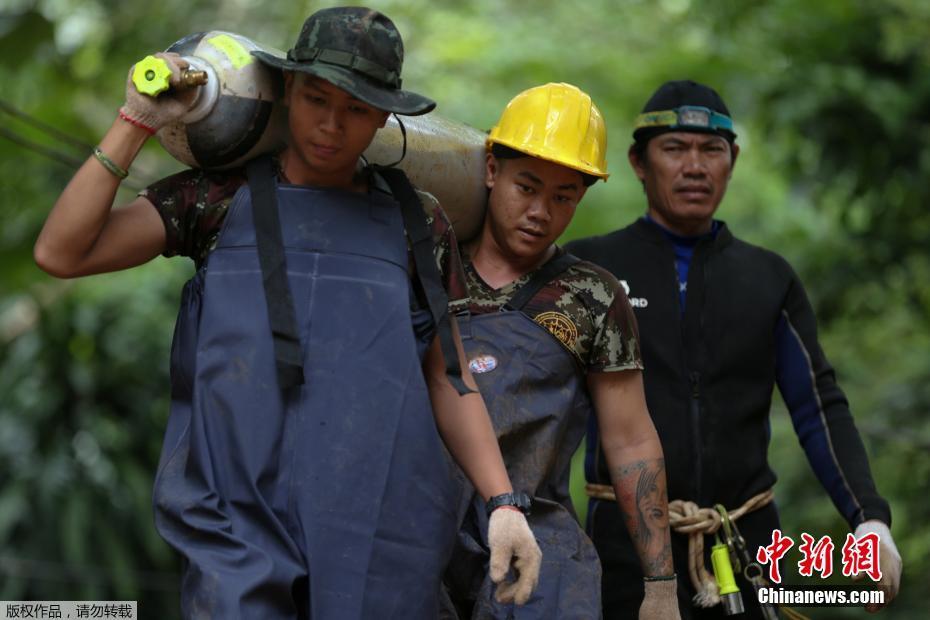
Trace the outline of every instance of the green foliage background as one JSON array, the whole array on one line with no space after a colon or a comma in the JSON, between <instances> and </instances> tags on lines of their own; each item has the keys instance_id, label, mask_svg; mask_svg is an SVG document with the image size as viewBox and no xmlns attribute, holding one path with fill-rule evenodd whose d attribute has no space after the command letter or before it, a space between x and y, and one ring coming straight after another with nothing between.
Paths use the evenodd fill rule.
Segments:
<instances>
[{"instance_id":1,"label":"green foliage background","mask_svg":"<svg viewBox=\"0 0 930 620\"><path fill-rule=\"evenodd\" d=\"M487 130L508 99L524 88L549 81L570 81L592 94L609 123L611 180L590 190L565 239L613 230L643 213L642 194L624 160L632 121L645 99L664 80L688 77L712 84L722 93L735 117L742 151L721 215L740 236L783 253L803 276L821 320L822 343L850 399L881 490L893 505L895 536L906 565L901 595L885 618L926 618L930 563L930 295L930 66L930 4L919 0L760 0L752 3L687 0L588 0L583 3L504 0L371 0L398 23L406 41L405 85L436 98L441 115ZM307 14L331 2L267 3L163 0L157 4L108 0L0 0L0 380L0 599L139 599L142 617L176 617L178 561L154 532L149 493L168 409L167 353L180 287L192 270L187 260L159 260L130 272L61 283L40 273L31 260L31 245L59 191L115 117L131 62L192 32L224 28L287 50ZM775 491L787 533L844 536L845 526L809 471L783 408L775 407L770 457L781 477ZM135 189L180 168L153 140L138 159L126 186ZM863 617L862 609L811 609L812 618ZM43 132L17 111L68 134L68 140Z\"/></svg>"}]
</instances>

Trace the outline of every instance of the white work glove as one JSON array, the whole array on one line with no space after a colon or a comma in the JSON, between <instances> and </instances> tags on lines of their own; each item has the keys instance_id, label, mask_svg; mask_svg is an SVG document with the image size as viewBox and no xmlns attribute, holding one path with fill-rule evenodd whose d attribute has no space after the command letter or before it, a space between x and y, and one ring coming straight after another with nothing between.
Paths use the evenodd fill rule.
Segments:
<instances>
[{"instance_id":1,"label":"white work glove","mask_svg":"<svg viewBox=\"0 0 930 620\"><path fill-rule=\"evenodd\" d=\"M866 611L874 613L891 603L898 593L903 563L889 529L885 523L877 520L863 521L856 529L854 535L857 539L867 534L873 533L879 535L879 565L882 575L880 581L876 583L878 589L884 591L884 605L869 604L865 606ZM865 573L861 572L853 577L856 582L864 577Z\"/></svg>"},{"instance_id":2,"label":"white work glove","mask_svg":"<svg viewBox=\"0 0 930 620\"><path fill-rule=\"evenodd\" d=\"M489 573L492 581L497 585L495 597L498 602L503 604L514 603L521 605L527 602L538 582L542 553L522 512L506 507L499 507L491 513L488 524L488 543L490 550L490 568ZM504 581L512 561L518 579L512 583Z\"/></svg>"},{"instance_id":3,"label":"white work glove","mask_svg":"<svg viewBox=\"0 0 930 620\"><path fill-rule=\"evenodd\" d=\"M153 133L184 115L191 107L197 96L197 88L176 88L180 81L182 72L189 67L189 63L175 53L156 53L154 56L165 60L172 72L169 82L172 88L154 97L139 93L132 80L134 66L130 68L126 88L126 101L119 111L126 116L134 123L148 129Z\"/></svg>"},{"instance_id":4,"label":"white work glove","mask_svg":"<svg viewBox=\"0 0 930 620\"><path fill-rule=\"evenodd\" d=\"M663 581L648 581L644 583L645 595L639 610L638 620L680 620L677 592L677 579Z\"/></svg>"}]
</instances>

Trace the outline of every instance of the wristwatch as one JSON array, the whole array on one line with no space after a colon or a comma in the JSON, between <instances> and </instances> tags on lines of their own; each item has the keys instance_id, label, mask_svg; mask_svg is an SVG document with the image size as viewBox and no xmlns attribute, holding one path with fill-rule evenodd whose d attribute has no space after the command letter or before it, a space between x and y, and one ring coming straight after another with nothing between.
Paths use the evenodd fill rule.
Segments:
<instances>
[{"instance_id":1,"label":"wristwatch","mask_svg":"<svg viewBox=\"0 0 930 620\"><path fill-rule=\"evenodd\" d=\"M525 492L512 493L506 493L491 497L487 502L486 509L488 518L495 509L504 506L513 506L520 510L525 515L530 515L531 499Z\"/></svg>"}]
</instances>

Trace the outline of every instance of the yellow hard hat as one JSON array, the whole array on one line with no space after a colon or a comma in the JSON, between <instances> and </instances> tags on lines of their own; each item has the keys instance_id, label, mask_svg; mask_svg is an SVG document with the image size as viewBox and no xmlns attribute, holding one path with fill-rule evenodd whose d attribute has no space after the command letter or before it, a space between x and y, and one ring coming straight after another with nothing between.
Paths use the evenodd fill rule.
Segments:
<instances>
[{"instance_id":1,"label":"yellow hard hat","mask_svg":"<svg viewBox=\"0 0 930 620\"><path fill-rule=\"evenodd\" d=\"M494 143L604 179L608 177L606 169L606 128L602 115L589 96L578 88L567 83L550 83L523 91L509 102L498 122L492 129L487 140L488 148Z\"/></svg>"}]
</instances>

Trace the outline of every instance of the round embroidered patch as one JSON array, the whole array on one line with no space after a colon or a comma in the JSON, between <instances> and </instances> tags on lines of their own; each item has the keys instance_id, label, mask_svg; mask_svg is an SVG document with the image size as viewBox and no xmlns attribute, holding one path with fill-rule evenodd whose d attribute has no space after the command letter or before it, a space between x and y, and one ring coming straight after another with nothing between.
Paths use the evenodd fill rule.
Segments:
<instances>
[{"instance_id":1,"label":"round embroidered patch","mask_svg":"<svg viewBox=\"0 0 930 620\"><path fill-rule=\"evenodd\" d=\"M577 328L568 316L554 311L549 311L537 315L534 320L546 329L564 345L570 349L572 349L578 336Z\"/></svg>"},{"instance_id":2,"label":"round embroidered patch","mask_svg":"<svg viewBox=\"0 0 930 620\"><path fill-rule=\"evenodd\" d=\"M492 371L497 367L498 361L493 355L481 355L469 361L469 368L473 374L480 374Z\"/></svg>"}]
</instances>

